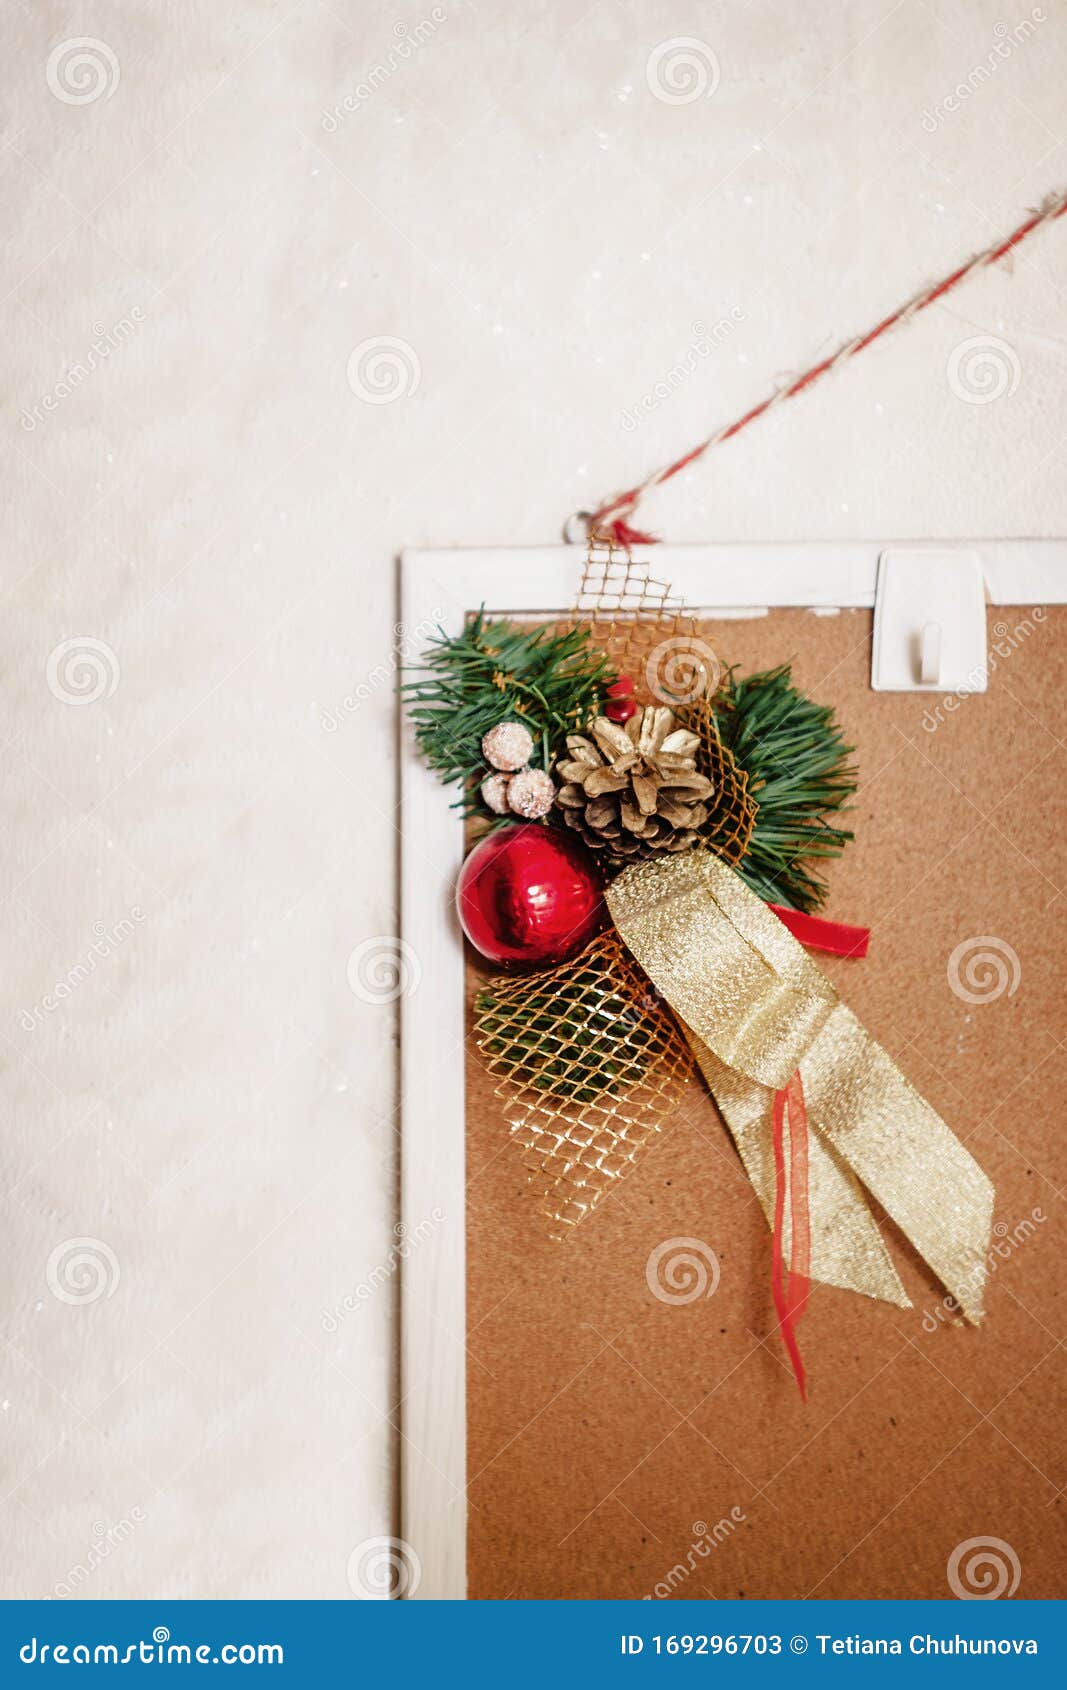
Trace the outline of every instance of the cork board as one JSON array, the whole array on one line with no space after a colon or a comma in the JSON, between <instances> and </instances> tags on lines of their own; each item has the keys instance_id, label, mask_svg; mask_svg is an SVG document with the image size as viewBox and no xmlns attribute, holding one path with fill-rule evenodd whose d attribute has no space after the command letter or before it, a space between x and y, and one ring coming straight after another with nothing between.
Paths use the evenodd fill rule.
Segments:
<instances>
[{"instance_id":1,"label":"cork board","mask_svg":"<svg viewBox=\"0 0 1067 1690\"><path fill-rule=\"evenodd\" d=\"M988 694L962 700L869 690L871 612L778 610L765 617L703 625L720 655L750 670L792 658L797 684L836 707L858 751L861 785L852 819L857 839L830 871L829 915L872 927L870 957L858 963L819 958L854 1011L981 1162L997 1187L987 1322L979 1333L957 1324L931 1274L883 1215L880 1219L914 1308L910 1312L816 1285L802 1332L811 1396L801 1405L773 1330L769 1233L727 1133L701 1081L694 1081L671 1123L567 1245L551 1242L469 1038L467 1059L468 1579L470 1597L934 1598L950 1595L949 1558L973 1539L997 1539L995 1577L1030 1599L1067 1593L1063 1487L1067 1484L1064 1266L1067 1056L1063 1044L1066 849L1063 823L1067 728L1067 608L990 610L995 665ZM678 1306L656 1300L645 1279L650 1251L672 1237L696 1237L713 1249L722 1270L714 1296ZM995 940L1004 965L996 985L970 1002L951 988L948 959L966 940ZM482 976L468 954L468 1007Z\"/></svg>"}]
</instances>

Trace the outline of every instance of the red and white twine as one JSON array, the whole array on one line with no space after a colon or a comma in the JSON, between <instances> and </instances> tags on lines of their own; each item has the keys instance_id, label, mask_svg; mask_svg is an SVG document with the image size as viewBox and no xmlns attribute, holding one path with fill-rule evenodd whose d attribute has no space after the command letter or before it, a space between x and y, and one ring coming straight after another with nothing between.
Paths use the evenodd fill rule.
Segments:
<instances>
[{"instance_id":1,"label":"red and white twine","mask_svg":"<svg viewBox=\"0 0 1067 1690\"><path fill-rule=\"evenodd\" d=\"M731 423L721 427L674 462L650 474L642 483L614 496L593 513L580 513L588 531L611 536L619 545L654 544L657 538L632 526L629 521L644 496L701 458L708 450L732 438L757 419L802 392L893 329L905 323L952 291L976 270L997 263L1034 232L1067 213L1067 190L1047 198L1040 210L1029 217L1011 235L969 259L947 277L927 287L864 334L854 338ZM566 539L577 538L571 521L565 530Z\"/></svg>"}]
</instances>

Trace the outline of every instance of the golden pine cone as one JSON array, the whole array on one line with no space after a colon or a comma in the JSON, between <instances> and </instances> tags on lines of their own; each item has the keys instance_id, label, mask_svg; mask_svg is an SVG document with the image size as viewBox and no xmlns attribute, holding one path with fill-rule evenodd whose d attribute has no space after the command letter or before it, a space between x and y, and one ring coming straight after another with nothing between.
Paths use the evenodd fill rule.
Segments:
<instances>
[{"instance_id":1,"label":"golden pine cone","mask_svg":"<svg viewBox=\"0 0 1067 1690\"><path fill-rule=\"evenodd\" d=\"M629 859L685 850L697 843L699 830L708 819L708 802L714 791L712 782L696 770L699 735L679 725L670 708L649 706L637 711L623 727L601 716L592 725L591 737L574 733L567 738L567 756L560 760L557 773L563 783L555 799L565 824L579 832L589 846L612 858Z\"/></svg>"}]
</instances>

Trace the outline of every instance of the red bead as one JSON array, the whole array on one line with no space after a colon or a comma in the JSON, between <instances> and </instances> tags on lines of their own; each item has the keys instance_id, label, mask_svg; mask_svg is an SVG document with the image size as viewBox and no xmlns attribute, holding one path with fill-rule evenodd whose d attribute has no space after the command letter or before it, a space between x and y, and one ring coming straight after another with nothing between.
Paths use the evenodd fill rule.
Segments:
<instances>
[{"instance_id":1,"label":"red bead","mask_svg":"<svg viewBox=\"0 0 1067 1690\"><path fill-rule=\"evenodd\" d=\"M606 923L601 871L595 857L579 838L558 828L532 823L502 826L484 838L467 856L457 884L457 908L463 932L478 952L492 962L508 965L558 963L581 950Z\"/></svg>"},{"instance_id":2,"label":"red bead","mask_svg":"<svg viewBox=\"0 0 1067 1690\"><path fill-rule=\"evenodd\" d=\"M616 698L626 698L633 694L633 683L630 677L621 674L606 690L607 697Z\"/></svg>"},{"instance_id":3,"label":"red bead","mask_svg":"<svg viewBox=\"0 0 1067 1690\"><path fill-rule=\"evenodd\" d=\"M631 698L618 698L613 700L605 706L605 713L609 720L619 725L625 724L636 712L638 707L636 701Z\"/></svg>"}]
</instances>

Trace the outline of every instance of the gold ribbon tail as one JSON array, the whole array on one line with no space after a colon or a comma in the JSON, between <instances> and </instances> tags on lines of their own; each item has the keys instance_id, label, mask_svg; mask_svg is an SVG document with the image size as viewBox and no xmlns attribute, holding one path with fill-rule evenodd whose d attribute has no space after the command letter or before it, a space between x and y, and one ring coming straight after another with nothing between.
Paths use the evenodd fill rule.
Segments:
<instances>
[{"instance_id":1,"label":"gold ribbon tail","mask_svg":"<svg viewBox=\"0 0 1067 1690\"><path fill-rule=\"evenodd\" d=\"M972 1323L982 1318L993 1203L993 1186L969 1153L842 1002L828 978L762 900L723 861L701 850L631 865L613 882L607 894L611 914L626 946L683 1023L689 1042L733 1137L769 1223L773 1225L775 1176L772 1128L774 1095L800 1069L810 1129L811 1278L904 1306L910 1305L862 1188L873 1196L918 1251Z\"/></svg>"}]
</instances>

